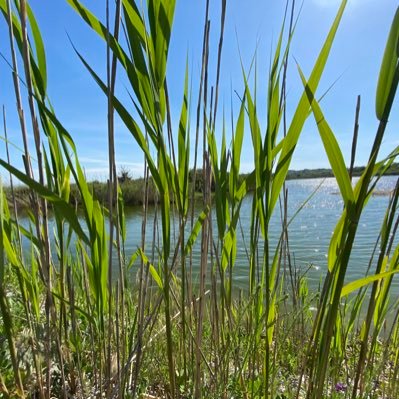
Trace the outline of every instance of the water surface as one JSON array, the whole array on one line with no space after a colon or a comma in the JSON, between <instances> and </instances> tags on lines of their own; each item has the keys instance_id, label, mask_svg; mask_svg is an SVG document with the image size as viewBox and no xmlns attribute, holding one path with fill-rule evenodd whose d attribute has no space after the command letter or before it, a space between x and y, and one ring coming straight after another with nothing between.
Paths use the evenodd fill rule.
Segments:
<instances>
[{"instance_id":1,"label":"water surface","mask_svg":"<svg viewBox=\"0 0 399 399\"><path fill-rule=\"evenodd\" d=\"M305 271L309 268L308 277L311 286L317 287L327 270L327 252L332 233L343 208L343 202L339 194L338 187L334 178L322 179L289 180L285 183L288 190L288 217L292 216L318 187L318 191L306 204L290 225L289 230L289 243L292 262L297 270ZM389 195L376 195L371 197L364 211L360 221L356 238L347 273L347 282L363 277L367 270L376 240L378 236L389 200ZM252 203L252 195L248 195L243 201L240 220L242 234L238 232L237 243L237 255L234 273L235 284L243 288L247 287L249 270L247 254L249 247L250 223ZM126 209L127 238L125 247L127 256L131 256L141 244L142 207L135 207ZM146 230L146 253L150 258L152 243L155 242L155 253L161 246L157 231L154 233L153 225L156 214L155 207L150 207L147 216L148 220ZM272 252L281 233L280 209L278 205L271 221L270 230L271 247ZM381 193L388 193L393 190L398 177L383 177L375 188ZM194 272L198 270L200 259L200 236L193 250ZM393 283L393 292L399 295L399 284L397 276ZM50 219L50 231L53 231L53 221ZM171 235L177 237L177 221L175 225L176 231ZM27 228L28 219L21 220ZM190 234L187 227L186 240ZM51 246L55 256L55 245ZM197 213L202 210L198 206Z\"/></svg>"},{"instance_id":2,"label":"water surface","mask_svg":"<svg viewBox=\"0 0 399 399\"><path fill-rule=\"evenodd\" d=\"M332 233L344 206L340 196L337 184L334 178L326 179L314 179L292 180L285 182L288 190L288 217L292 217L295 213L316 189L320 186L317 192L306 204L290 225L289 230L289 242L292 261L297 269L304 271L311 267L308 273L310 285L317 286L327 269L327 252ZM380 195L371 196L360 221L356 238L347 273L347 280L351 281L363 277L369 265L370 260L389 200L389 192L393 190L397 177L382 177L376 188ZM237 246L237 255L234 276L237 284L243 287L247 286L249 269L247 254L249 247L250 222L252 202L252 196L248 195L244 200L241 210L241 220L242 234L238 233ZM142 209L138 208L128 209L126 216L127 222L127 240L126 247L127 253L133 253L141 241L141 231ZM280 209L277 207L270 226L271 246L275 246L281 233L281 226ZM147 239L147 245L151 245L153 241L153 232L154 208L148 212ZM200 249L198 242L193 253L194 265L199 265ZM394 291L399 293L398 279L394 279Z\"/></svg>"}]
</instances>

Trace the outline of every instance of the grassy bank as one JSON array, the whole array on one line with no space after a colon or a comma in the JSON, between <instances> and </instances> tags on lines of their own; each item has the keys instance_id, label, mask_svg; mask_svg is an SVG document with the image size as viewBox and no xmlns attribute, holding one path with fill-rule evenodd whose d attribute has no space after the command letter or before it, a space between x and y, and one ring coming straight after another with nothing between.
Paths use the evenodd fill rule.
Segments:
<instances>
[{"instance_id":1,"label":"grassy bank","mask_svg":"<svg viewBox=\"0 0 399 399\"><path fill-rule=\"evenodd\" d=\"M119 175L119 186L121 190L123 202L125 206L140 206L144 204L144 197L146 182L145 178L140 178L134 179L129 177L121 179ZM12 207L15 198L17 208L22 211L29 207L29 203L30 189L26 186L20 186L14 187L13 193L8 185L4 190L8 203ZM301 170L289 170L287 176L286 180L324 178L333 178L334 176L332 169L305 169ZM93 197L105 206L108 206L109 194L109 186L107 182L93 181L87 183ZM147 200L149 205L153 205L159 203L159 197L153 179L148 180ZM78 206L82 206L82 198L78 186L72 183L70 187L70 192L69 201L71 205ZM194 192L197 198L200 200L204 190L203 180L197 178ZM399 176L399 164L393 163L384 173L385 176ZM364 173L365 167L353 167L353 177L359 177ZM189 191L193 191L193 172L191 169L189 180ZM246 180L250 174L240 174L238 179L240 183ZM254 184L247 186L247 192L253 192L255 188ZM211 186L211 192L215 194L215 181L213 180ZM202 178L202 170L197 172Z\"/></svg>"},{"instance_id":2,"label":"grassy bank","mask_svg":"<svg viewBox=\"0 0 399 399\"><path fill-rule=\"evenodd\" d=\"M119 187L121 191L121 199L125 206L131 207L142 206L145 202L149 205L154 205L159 203L160 199L154 183L150 178L147 182L144 178L139 178L119 183ZM18 210L23 212L30 208L30 200L31 190L26 186L15 186L12 191L10 186L4 187L4 191L6 198L11 210L13 210L14 202ZM109 207L109 195L110 191L108 183L98 181L88 182L88 187L92 196L106 207ZM83 199L78 186L72 183L70 186L69 204L80 209L83 205ZM202 196L201 188L197 188L194 195L197 199L201 200ZM149 184L146 190L146 183ZM173 197L170 202L173 203ZM114 203L115 206L115 198Z\"/></svg>"},{"instance_id":3,"label":"grassy bank","mask_svg":"<svg viewBox=\"0 0 399 399\"><path fill-rule=\"evenodd\" d=\"M87 182L72 131L68 133L48 97L45 46L28 0L1 1L0 6L10 38L9 55L24 150L24 170L17 170L7 159L0 159L0 166L27 187L15 190L29 205L29 227L21 227L18 210L11 212L15 200L0 196L0 398L135 398L140 397L309 399L332 398L397 398L399 394L399 303L391 296L392 281L399 268L399 247L397 243L399 184L392 193L375 244L375 249L363 278L347 282L347 270L362 213L380 178L388 172L397 158L399 147L383 158L380 153L399 80L398 45L399 9L395 16L380 71L375 102L378 126L365 168L358 171L360 177L354 185L355 144L350 165L346 165L340 147L315 96L347 3L343 0L307 78L296 65L304 89L291 115L285 107L287 70L297 11L295 0L289 3L272 56L264 105L257 102L257 82L252 86L251 74L243 69L242 88L229 133L215 124L221 114L218 100L226 2L222 0L217 52L212 52L208 10L205 15L201 71L193 86L188 62L179 99L169 98L167 69L175 6L175 0L119 1L109 3L116 20L101 21L78 0L67 0L85 24L97 34L107 47L106 77L100 76L76 49L76 57L104 95L108 108L109 184ZM307 271L298 268L289 244L292 225L287 211L288 197L285 183L289 176L290 164L308 116L314 119L342 199L342 212L330 240L326 270L318 290L309 291ZM125 183L118 179L115 155L115 113L119 117L145 158L144 179ZM248 191L253 190L248 240L247 289L239 293L234 276L242 202ZM156 203L155 212L148 213L143 206L140 247L128 258L124 248L129 244L124 211L126 205L135 200L142 204ZM254 170L244 177L240 172L244 137L251 137ZM270 219L277 212L281 219L281 234L276 243L270 239ZM122 102L116 81L121 74L135 104ZM266 111L265 126L261 126L258 110L262 106ZM192 255L195 243L201 245L200 260ZM171 101L180 104L178 115L172 115ZM210 75L209 57L215 58L215 74ZM34 135L34 144L29 146L28 133ZM24 92L18 77L24 77ZM191 102L197 113L190 115ZM31 165L33 155L38 168ZM353 143L358 139L355 127Z\"/></svg>"},{"instance_id":4,"label":"grassy bank","mask_svg":"<svg viewBox=\"0 0 399 399\"><path fill-rule=\"evenodd\" d=\"M134 206L143 205L144 199L145 184L146 182L144 178L141 178L121 183L119 186L121 190L123 201L126 206ZM14 187L13 192L9 186L4 188L4 191L8 202L12 207L15 198L17 208L22 211L30 207L30 199L31 191L29 187L25 186L20 186ZM105 206L108 206L109 196L109 187L108 183L96 181L88 182L88 187L92 196ZM69 205L81 207L83 203L82 196L78 186L75 184L70 184ZM148 181L148 204L153 205L159 201L158 195L152 181Z\"/></svg>"}]
</instances>

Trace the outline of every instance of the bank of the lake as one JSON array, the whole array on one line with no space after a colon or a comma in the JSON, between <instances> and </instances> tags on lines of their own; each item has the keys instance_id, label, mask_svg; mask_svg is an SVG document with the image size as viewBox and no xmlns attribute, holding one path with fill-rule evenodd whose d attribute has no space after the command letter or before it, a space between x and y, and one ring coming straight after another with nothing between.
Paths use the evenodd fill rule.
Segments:
<instances>
[{"instance_id":1,"label":"bank of the lake","mask_svg":"<svg viewBox=\"0 0 399 399\"><path fill-rule=\"evenodd\" d=\"M143 205L144 201L144 190L148 184L147 201L149 205L153 205L159 202L159 197L151 177L147 181L143 178L132 178L130 174L127 170L123 169L118 178L123 200L125 206L132 207ZM292 180L300 180L334 178L333 170L326 168L313 169L289 170L287 176L287 181ZM30 190L26 186L18 184L14 187L13 194L9 185L5 186L5 191L8 201L12 206L14 197L17 208L22 211L27 207L30 208L29 199ZM88 184L94 196L101 204L108 205L109 197L109 186L107 182L95 180ZM198 170L195 175L191 169L189 176L190 192L192 192L195 179L195 188L194 193L200 199L203 192L203 174L202 170ZM78 188L75 184L71 184L69 197L70 203L79 207L82 203L82 199ZM399 163L393 163L386 172L384 176L399 176ZM353 170L353 177L359 177L364 170L364 167L355 167ZM385 190L375 191L374 195L389 195L390 191ZM238 181L242 181L247 178L250 174L241 174ZM248 191L253 191L253 182L249 180ZM212 193L216 189L214 180L212 183Z\"/></svg>"},{"instance_id":2,"label":"bank of the lake","mask_svg":"<svg viewBox=\"0 0 399 399\"><path fill-rule=\"evenodd\" d=\"M315 290L321 283L321 278L325 276L327 268L327 257L331 236L343 208L343 204L335 178L314 178L310 179L293 179L286 182L288 193L288 218L294 217L288 229L290 250L293 264L298 273L306 271L310 287ZM397 180L397 176L387 176L380 179L376 187L376 195L372 196L363 212L351 257L347 277L348 282L365 276L382 225L389 200ZM243 201L240 214L240 232L237 236L237 250L233 276L236 288L247 289L249 282L249 261L248 256L250 244L249 232L251 220L252 196L250 192ZM125 207L126 234L125 249L127 258L131 257L142 244L142 225L144 210L142 203L128 203ZM158 243L161 226L159 211L150 201L146 211L146 246L152 245L155 236ZM272 247L277 245L282 232L280 210L277 209L270 221L270 243ZM200 242L193 245L192 260L194 274L198 275L201 255ZM201 193L198 193L195 212L195 220L203 209ZM178 220L172 217L172 243L178 236ZM29 229L29 217L23 213L19 223ZM399 282L396 277L393 281L392 295L399 294ZM54 220L50 212L50 231L54 230ZM138 180L137 184L127 183L141 191L142 186ZM93 191L106 185L93 183ZM186 237L191 232L191 224L187 222ZM213 223L216 223L215 207L212 209ZM29 240L24 240L27 252L29 252ZM117 270L117 258L114 253L114 265ZM51 246L56 256L55 246ZM154 220L156 228L154 233ZM105 194L102 198L106 200Z\"/></svg>"}]
</instances>

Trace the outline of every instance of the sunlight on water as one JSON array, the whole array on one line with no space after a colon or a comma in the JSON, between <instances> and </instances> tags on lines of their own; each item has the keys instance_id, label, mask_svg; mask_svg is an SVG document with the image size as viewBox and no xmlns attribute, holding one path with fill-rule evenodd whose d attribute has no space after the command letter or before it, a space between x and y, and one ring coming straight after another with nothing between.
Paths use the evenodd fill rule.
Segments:
<instances>
[{"instance_id":1,"label":"sunlight on water","mask_svg":"<svg viewBox=\"0 0 399 399\"><path fill-rule=\"evenodd\" d=\"M294 219L289 228L289 240L291 259L297 270L304 271L308 269L309 284L315 286L319 284L321 276L324 276L327 268L327 257L329 242L336 223L341 213L343 205L335 179L327 178L317 192ZM363 277L369 265L370 260L389 199L389 192L395 187L396 177L384 177L378 184L376 188L379 195L372 196L368 203L360 221L356 238L347 273L347 280L351 281ZM241 210L241 229L237 233L237 252L234 279L245 287L248 280L249 263L248 259L252 200L252 196L248 195L244 200ZM321 183L323 179L310 179L287 181L286 186L288 190L288 218L292 217L298 209ZM126 209L127 236L126 251L128 260L141 243L142 207ZM156 230L154 236L153 222L155 215L154 207L150 207L148 214L148 222L146 230L147 251L151 252L150 247L154 241L156 246L160 246L160 239ZM281 233L281 223L280 208L276 210L271 220L270 233L272 249L276 245ZM193 268L197 270L200 260L200 236L193 250ZM393 279L393 289L395 293L399 293L399 287L398 278ZM177 220L175 224L176 230L172 235L172 239L177 239ZM28 221L24 220L23 224L27 225ZM189 228L187 228L187 238L189 234Z\"/></svg>"}]
</instances>

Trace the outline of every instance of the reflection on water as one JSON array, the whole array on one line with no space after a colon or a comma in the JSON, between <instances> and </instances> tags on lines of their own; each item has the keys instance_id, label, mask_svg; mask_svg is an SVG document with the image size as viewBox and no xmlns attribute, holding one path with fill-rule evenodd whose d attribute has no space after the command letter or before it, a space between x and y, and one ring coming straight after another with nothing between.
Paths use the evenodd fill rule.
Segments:
<instances>
[{"instance_id":1,"label":"reflection on water","mask_svg":"<svg viewBox=\"0 0 399 399\"><path fill-rule=\"evenodd\" d=\"M304 270L313 265L308 274L310 283L315 286L325 274L327 266L327 253L330 239L336 223L341 213L343 205L335 179L331 178L325 179L317 192L294 219L289 228L289 235L291 256L296 268ZM377 195L370 198L360 221L356 238L347 273L347 280L353 280L363 277L368 266L370 259L384 216L389 199L389 195ZM241 210L241 221L242 233L238 232L237 243L237 253L234 277L239 285L245 286L248 280L248 267L247 249L249 238L252 197L248 195L244 200ZM288 191L288 218L292 217L298 209L321 183L322 179L288 180L286 184ZM141 243L142 208L131 208L126 211L127 235L126 252L129 257ZM271 245L275 246L281 232L280 210L276 209L275 213L271 221L270 232ZM387 193L394 189L397 177L385 177L376 185L379 193ZM155 209L150 207L148 215L147 234L146 234L148 249L153 244L153 222L155 214ZM199 264L200 256L200 247L198 241L194 247L193 258L194 267ZM399 292L398 278L394 278L393 291ZM177 228L174 236L177 238ZM158 244L157 237L154 244ZM189 233L187 228L186 239Z\"/></svg>"},{"instance_id":2,"label":"reflection on water","mask_svg":"<svg viewBox=\"0 0 399 399\"><path fill-rule=\"evenodd\" d=\"M293 216L300 206L305 202L318 186L322 184L316 193L295 218L289 228L290 250L296 267L304 270L313 265L308 274L311 284L318 284L320 277L324 275L327 267L327 255L330 238L343 207L343 202L340 197L335 179L334 178L323 179L291 180L286 183L288 191L288 208L289 218ZM363 277L368 266L389 199L389 195L378 195L371 198L364 211L358 227L358 232L347 273L347 279L352 280ZM249 238L252 197L248 195L244 200L241 210L241 218L242 234L238 233L237 244L237 255L234 276L238 283L245 284L248 280L248 262L247 253ZM140 241L141 227L141 211L136 209L127 214L128 237L127 242L127 252L133 253ZM271 244L275 246L281 232L280 210L276 209L270 228ZM388 193L395 187L396 177L384 177L378 184L376 189L381 193ZM194 249L194 264L198 265L200 256L200 249L198 244ZM148 242L152 243L152 226L148 225ZM399 292L399 284L394 280L394 284ZM151 210L149 220L153 220L153 212Z\"/></svg>"}]
</instances>

